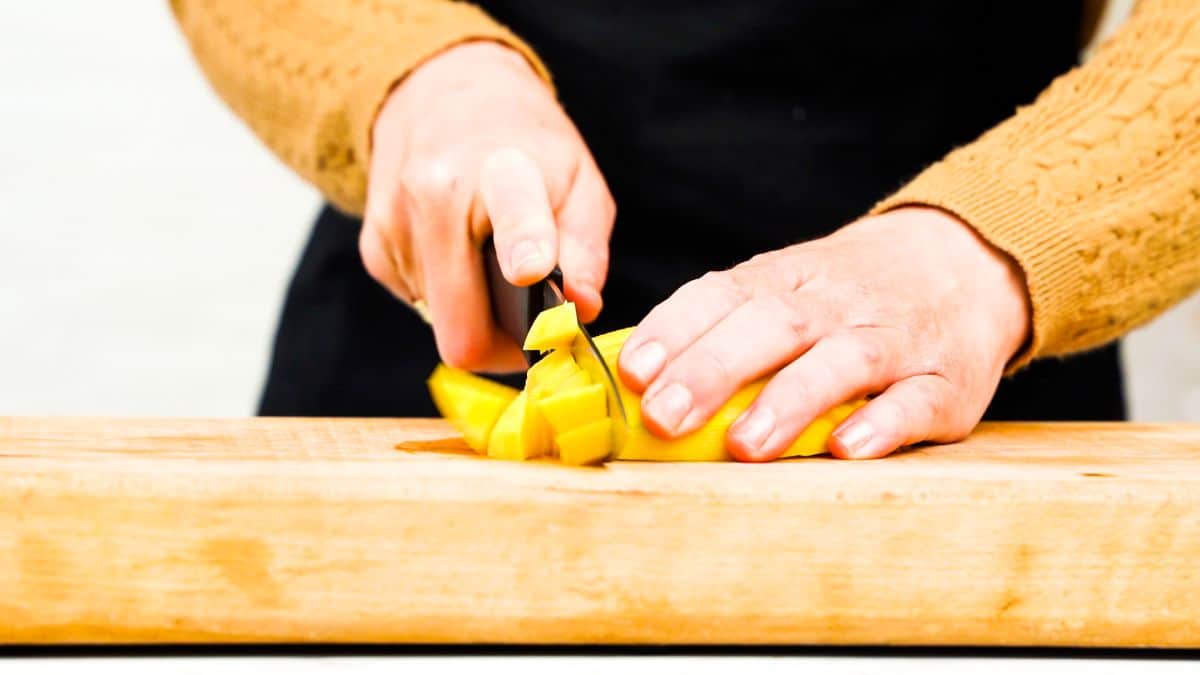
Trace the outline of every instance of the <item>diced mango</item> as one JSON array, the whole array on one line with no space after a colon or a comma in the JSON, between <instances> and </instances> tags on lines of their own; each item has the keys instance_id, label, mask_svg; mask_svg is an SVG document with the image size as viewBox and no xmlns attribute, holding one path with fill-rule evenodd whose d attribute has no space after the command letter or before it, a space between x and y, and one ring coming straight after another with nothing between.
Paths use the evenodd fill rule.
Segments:
<instances>
[{"instance_id":1,"label":"diced mango","mask_svg":"<svg viewBox=\"0 0 1200 675\"><path fill-rule=\"evenodd\" d=\"M610 418L604 417L557 435L554 442L561 462L572 465L583 465L600 463L608 458L612 434Z\"/></svg>"},{"instance_id":2,"label":"diced mango","mask_svg":"<svg viewBox=\"0 0 1200 675\"><path fill-rule=\"evenodd\" d=\"M587 373L581 369L569 376L559 384L559 390L570 390L585 387L593 383L592 379Z\"/></svg>"},{"instance_id":3,"label":"diced mango","mask_svg":"<svg viewBox=\"0 0 1200 675\"><path fill-rule=\"evenodd\" d=\"M559 392L540 399L537 403L544 418L555 436L559 435L596 420L607 416L607 403L605 390L602 384L596 383L577 388L561 388Z\"/></svg>"},{"instance_id":4,"label":"diced mango","mask_svg":"<svg viewBox=\"0 0 1200 675\"><path fill-rule=\"evenodd\" d=\"M517 390L467 372L451 368L443 364L438 366L431 375L427 382L433 400L440 413L462 433L468 446L477 452L484 453L493 427L504 410L518 395Z\"/></svg>"},{"instance_id":5,"label":"diced mango","mask_svg":"<svg viewBox=\"0 0 1200 675\"><path fill-rule=\"evenodd\" d=\"M549 439L534 417L530 415L531 409L528 403L527 392L522 391L513 400L496 421L487 445L487 453L489 457L512 460L525 460L546 454L549 450Z\"/></svg>"},{"instance_id":6,"label":"diced mango","mask_svg":"<svg viewBox=\"0 0 1200 675\"><path fill-rule=\"evenodd\" d=\"M527 459L556 452L565 464L587 464L606 460L616 442L618 459L668 461L713 461L730 459L725 447L727 429L757 397L768 378L744 386L698 430L682 438L668 441L651 434L641 421L640 398L616 378L616 391L611 393L601 361L595 357L578 328L573 308L566 305L543 312L525 344L528 349L550 350L527 374L526 389L520 392L480 377L439 365L429 380L430 390L441 413L461 430L469 446L494 458ZM787 449L783 457L815 455L827 451L827 443L835 427L865 403L860 401L835 407L817 419ZM604 363L615 373L618 356L633 327L597 336L594 341ZM610 413L622 405L626 416L624 426L614 422Z\"/></svg>"},{"instance_id":7,"label":"diced mango","mask_svg":"<svg viewBox=\"0 0 1200 675\"><path fill-rule=\"evenodd\" d=\"M555 350L545 356L531 367L527 372L525 390L538 394L555 393L565 381L582 372L579 366L572 357L570 351L562 350Z\"/></svg>"},{"instance_id":8,"label":"diced mango","mask_svg":"<svg viewBox=\"0 0 1200 675\"><path fill-rule=\"evenodd\" d=\"M573 303L568 302L542 311L535 319L526 336L523 347L526 350L548 351L556 349L569 349L579 331L579 325L576 310Z\"/></svg>"}]
</instances>

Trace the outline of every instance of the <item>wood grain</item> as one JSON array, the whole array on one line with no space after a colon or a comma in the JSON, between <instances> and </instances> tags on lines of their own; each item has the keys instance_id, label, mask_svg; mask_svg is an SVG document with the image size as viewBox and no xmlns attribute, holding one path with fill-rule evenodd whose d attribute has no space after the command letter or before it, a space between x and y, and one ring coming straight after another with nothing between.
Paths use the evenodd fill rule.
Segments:
<instances>
[{"instance_id":1,"label":"wood grain","mask_svg":"<svg viewBox=\"0 0 1200 675\"><path fill-rule=\"evenodd\" d=\"M507 463L473 457L442 422L429 420L240 419L236 420L0 418L0 643L272 642L700 643L997 645L1200 646L1200 425L987 424L963 444L919 449L882 461L858 463L812 458L766 465L617 463L601 469L574 469L546 463Z\"/></svg>"}]
</instances>

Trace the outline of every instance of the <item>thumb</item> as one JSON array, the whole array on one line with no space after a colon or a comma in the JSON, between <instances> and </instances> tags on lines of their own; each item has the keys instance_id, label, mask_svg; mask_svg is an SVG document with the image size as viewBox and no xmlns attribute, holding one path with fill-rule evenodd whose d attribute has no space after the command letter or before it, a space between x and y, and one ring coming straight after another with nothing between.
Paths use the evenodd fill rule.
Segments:
<instances>
[{"instance_id":1,"label":"thumb","mask_svg":"<svg viewBox=\"0 0 1200 675\"><path fill-rule=\"evenodd\" d=\"M514 148L496 150L484 159L480 177L480 195L493 231L494 241L501 270L507 280L515 285L526 286L541 280L550 273L557 261L558 245L556 225L543 174L536 161L523 152Z\"/></svg>"}]
</instances>

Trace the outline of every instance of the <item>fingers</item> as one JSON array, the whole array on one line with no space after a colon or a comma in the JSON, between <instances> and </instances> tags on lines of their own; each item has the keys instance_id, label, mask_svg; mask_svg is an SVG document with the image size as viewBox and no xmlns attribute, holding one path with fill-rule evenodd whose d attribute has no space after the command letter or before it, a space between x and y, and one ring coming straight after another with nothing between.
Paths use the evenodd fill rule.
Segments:
<instances>
[{"instance_id":1,"label":"fingers","mask_svg":"<svg viewBox=\"0 0 1200 675\"><path fill-rule=\"evenodd\" d=\"M369 220L362 226L359 236L359 250L364 267L370 276L397 298L409 304L418 299L413 289L401 278L394 248L383 234L382 230Z\"/></svg>"},{"instance_id":2,"label":"fingers","mask_svg":"<svg viewBox=\"0 0 1200 675\"><path fill-rule=\"evenodd\" d=\"M801 305L785 295L763 294L740 305L673 359L647 389L642 400L643 420L651 431L670 438L689 433L704 424L739 388L793 360L811 346L819 334L806 313L796 308Z\"/></svg>"},{"instance_id":3,"label":"fingers","mask_svg":"<svg viewBox=\"0 0 1200 675\"><path fill-rule=\"evenodd\" d=\"M443 361L454 367L478 371L519 370L523 365L521 354L514 342L493 324L481 251L465 236L445 236L453 227L453 223L432 223L421 228L415 242L420 260L431 261L423 269L423 287L439 353ZM424 215L430 218L452 217L444 210L436 209Z\"/></svg>"},{"instance_id":4,"label":"fingers","mask_svg":"<svg viewBox=\"0 0 1200 675\"><path fill-rule=\"evenodd\" d=\"M502 273L513 284L526 286L545 278L556 264L558 253L558 239L556 225L543 174L537 162L522 151L510 148L496 151L487 156L482 164L479 182L479 192L492 228L496 248Z\"/></svg>"},{"instance_id":5,"label":"fingers","mask_svg":"<svg viewBox=\"0 0 1200 675\"><path fill-rule=\"evenodd\" d=\"M391 180L384 170L390 166L378 162L372 178L368 224L360 237L360 251L369 273L394 294L408 302L424 300L442 359L451 365L472 370L514 370L524 366L519 347L493 324L476 229L490 222L502 272L512 284L527 285L546 277L558 261L559 237L545 178L538 162L520 150L503 148L485 157L479 165L478 182L464 183L465 177L454 162L425 161L401 180ZM571 224L566 235L568 252L563 263L567 294L579 303L584 320L592 319L600 310L599 292L607 270L607 245L615 210L609 192L593 162L586 160L561 211ZM419 270L404 264L405 260L422 262ZM403 237L402 249L389 238ZM412 199L398 198L411 193Z\"/></svg>"},{"instance_id":6,"label":"fingers","mask_svg":"<svg viewBox=\"0 0 1200 675\"><path fill-rule=\"evenodd\" d=\"M734 457L743 461L768 461L780 456L813 420L836 405L884 388L895 379L895 365L899 355L904 354L909 346L899 343L896 335L873 328L861 328L834 334L822 339L802 356L781 370L767 384L751 406L730 427L726 445Z\"/></svg>"},{"instance_id":7,"label":"fingers","mask_svg":"<svg viewBox=\"0 0 1200 675\"><path fill-rule=\"evenodd\" d=\"M639 393L643 392L669 362L727 315L749 298L725 272L711 272L682 286L665 301L654 308L639 325L622 349L618 362L620 374L629 388Z\"/></svg>"},{"instance_id":8,"label":"fingers","mask_svg":"<svg viewBox=\"0 0 1200 675\"><path fill-rule=\"evenodd\" d=\"M855 413L836 429L828 444L831 453L837 457L849 459L871 459L883 457L904 446L926 440L945 441L957 440L967 435L975 423L958 407L951 383L940 375L924 374L911 377L896 383Z\"/></svg>"},{"instance_id":9,"label":"fingers","mask_svg":"<svg viewBox=\"0 0 1200 675\"><path fill-rule=\"evenodd\" d=\"M576 303L580 319L585 322L593 321L601 310L601 293L607 274L609 255L609 243L616 212L615 204L603 177L593 160L586 156L581 162L572 187L563 206L558 212L559 234L558 263L563 272L566 296Z\"/></svg>"}]
</instances>

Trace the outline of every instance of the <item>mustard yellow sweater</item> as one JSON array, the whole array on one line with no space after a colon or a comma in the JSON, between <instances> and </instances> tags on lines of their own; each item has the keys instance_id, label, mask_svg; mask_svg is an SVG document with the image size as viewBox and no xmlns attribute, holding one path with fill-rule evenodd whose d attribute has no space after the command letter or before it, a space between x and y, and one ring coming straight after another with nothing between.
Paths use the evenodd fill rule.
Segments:
<instances>
[{"instance_id":1,"label":"mustard yellow sweater","mask_svg":"<svg viewBox=\"0 0 1200 675\"><path fill-rule=\"evenodd\" d=\"M875 208L876 213L907 204L934 205L957 215L1018 262L1025 274L1033 308L1033 334L1020 362L1039 356L1064 354L1103 344L1146 321L1200 286L1200 0L1142 0L1130 20L1083 65L1057 79L1037 100L971 144L955 150ZM173 10L201 66L220 95L276 154L345 211L362 213L372 122L387 93L413 68L444 49L467 40L495 40L515 48L549 81L546 69L527 45L475 6L447 0L172 0Z\"/></svg>"}]
</instances>

